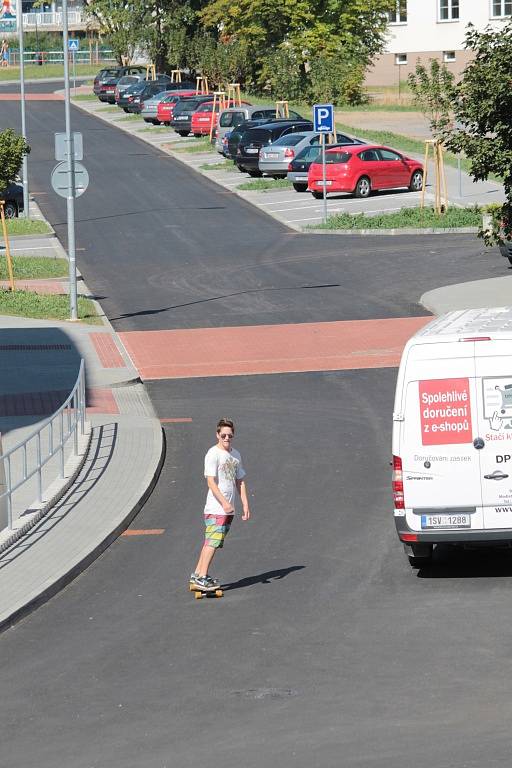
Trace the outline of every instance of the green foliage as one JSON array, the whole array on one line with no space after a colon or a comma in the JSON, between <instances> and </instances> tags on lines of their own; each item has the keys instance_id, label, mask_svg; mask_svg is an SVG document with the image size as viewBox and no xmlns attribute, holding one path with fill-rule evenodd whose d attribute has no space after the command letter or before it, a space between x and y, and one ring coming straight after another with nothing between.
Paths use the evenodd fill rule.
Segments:
<instances>
[{"instance_id":1,"label":"green foliage","mask_svg":"<svg viewBox=\"0 0 512 768\"><path fill-rule=\"evenodd\" d=\"M429 121L433 133L437 132L444 126L448 124L454 97L454 75L442 64L436 59L430 59L429 69L418 60L415 71L408 76L408 82L415 103Z\"/></svg>"},{"instance_id":2,"label":"green foliage","mask_svg":"<svg viewBox=\"0 0 512 768\"><path fill-rule=\"evenodd\" d=\"M121 64L132 59L136 48L141 42L145 8L139 0L128 4L123 0L88 0L85 6L86 13L99 24L101 33L113 51L116 59Z\"/></svg>"},{"instance_id":3,"label":"green foliage","mask_svg":"<svg viewBox=\"0 0 512 768\"><path fill-rule=\"evenodd\" d=\"M18 135L11 128L0 132L0 190L5 189L10 183L14 181L21 167L23 161L23 157L30 152L30 147L22 136Z\"/></svg>"},{"instance_id":4,"label":"green foliage","mask_svg":"<svg viewBox=\"0 0 512 768\"><path fill-rule=\"evenodd\" d=\"M318 56L311 63L309 75L310 85L310 98L312 102L343 104L360 104L366 99L362 88L365 72L365 66L340 52L339 56L328 56L324 54Z\"/></svg>"},{"instance_id":5,"label":"green foliage","mask_svg":"<svg viewBox=\"0 0 512 768\"><path fill-rule=\"evenodd\" d=\"M512 54L512 20L495 32L490 27L480 33L470 24L466 36L465 47L472 52L472 59L465 69L462 79L454 88L453 113L455 122L453 126L445 126L440 134L448 148L454 152L464 153L470 161L470 172L475 181L486 180L492 174L502 177L505 190L506 200L500 214L493 217L494 226L490 229L480 233L487 244L493 244L503 238L512 236L512 90L510 86Z\"/></svg>"},{"instance_id":6,"label":"green foliage","mask_svg":"<svg viewBox=\"0 0 512 768\"><path fill-rule=\"evenodd\" d=\"M263 63L260 76L260 85L272 95L276 100L300 100L304 92L304 82L305 74L302 60L291 47L284 46L269 53Z\"/></svg>"},{"instance_id":7,"label":"green foliage","mask_svg":"<svg viewBox=\"0 0 512 768\"><path fill-rule=\"evenodd\" d=\"M482 210L475 206L463 209L451 207L443 214L437 214L433 208L403 208L397 213L384 213L373 215L341 213L330 216L325 224L316 224L313 228L338 229L383 229L406 228L456 228L477 227L481 224Z\"/></svg>"}]
</instances>

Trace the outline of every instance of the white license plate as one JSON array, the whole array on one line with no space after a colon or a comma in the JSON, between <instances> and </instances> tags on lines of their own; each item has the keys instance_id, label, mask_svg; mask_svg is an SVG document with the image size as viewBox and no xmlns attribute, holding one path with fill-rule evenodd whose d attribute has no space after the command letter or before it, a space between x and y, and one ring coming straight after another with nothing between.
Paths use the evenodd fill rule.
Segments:
<instances>
[{"instance_id":1,"label":"white license plate","mask_svg":"<svg viewBox=\"0 0 512 768\"><path fill-rule=\"evenodd\" d=\"M332 180L326 180L325 182L325 186L329 186L332 185ZM318 186L324 186L324 181L322 180L316 182Z\"/></svg>"},{"instance_id":2,"label":"white license plate","mask_svg":"<svg viewBox=\"0 0 512 768\"><path fill-rule=\"evenodd\" d=\"M175 119L178 121L185 121L189 118L186 116L179 116Z\"/></svg>"},{"instance_id":3,"label":"white license plate","mask_svg":"<svg viewBox=\"0 0 512 768\"><path fill-rule=\"evenodd\" d=\"M202 117L197 119L201 122L207 122L211 119L207 117Z\"/></svg>"},{"instance_id":4,"label":"white license plate","mask_svg":"<svg viewBox=\"0 0 512 768\"><path fill-rule=\"evenodd\" d=\"M268 159L276 159L279 157L278 153L265 153L265 158Z\"/></svg>"},{"instance_id":5,"label":"white license plate","mask_svg":"<svg viewBox=\"0 0 512 768\"><path fill-rule=\"evenodd\" d=\"M259 151L259 149L257 148L248 148L245 150L246 154L257 154Z\"/></svg>"},{"instance_id":6,"label":"white license plate","mask_svg":"<svg viewBox=\"0 0 512 768\"><path fill-rule=\"evenodd\" d=\"M298 181L307 181L308 177L306 176L295 176L295 180Z\"/></svg>"},{"instance_id":7,"label":"white license plate","mask_svg":"<svg viewBox=\"0 0 512 768\"><path fill-rule=\"evenodd\" d=\"M106 89L105 93L114 93L115 91L115 89L111 88L113 89Z\"/></svg>"},{"instance_id":8,"label":"white license plate","mask_svg":"<svg viewBox=\"0 0 512 768\"><path fill-rule=\"evenodd\" d=\"M422 529L459 528L471 528L471 519L469 514L458 514L443 514L435 515L433 514L421 515L421 525Z\"/></svg>"}]
</instances>

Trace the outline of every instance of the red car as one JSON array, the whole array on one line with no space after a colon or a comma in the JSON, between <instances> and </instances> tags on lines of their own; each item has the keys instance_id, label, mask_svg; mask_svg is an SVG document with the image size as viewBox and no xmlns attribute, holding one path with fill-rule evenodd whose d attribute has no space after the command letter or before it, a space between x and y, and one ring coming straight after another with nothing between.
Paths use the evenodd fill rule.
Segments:
<instances>
[{"instance_id":1,"label":"red car","mask_svg":"<svg viewBox=\"0 0 512 768\"><path fill-rule=\"evenodd\" d=\"M158 104L157 111L157 118L158 122L169 126L173 118L173 109L182 97L189 97L197 95L195 90L184 90L169 95Z\"/></svg>"},{"instance_id":2,"label":"red car","mask_svg":"<svg viewBox=\"0 0 512 768\"><path fill-rule=\"evenodd\" d=\"M387 147L376 145L359 145L336 147L326 150L326 192L344 192L353 193L356 197L367 198L372 191L405 187L412 191L421 191L423 179L423 164ZM322 160L321 153L310 166L308 173L308 188L316 199L323 198L323 179Z\"/></svg>"},{"instance_id":3,"label":"red car","mask_svg":"<svg viewBox=\"0 0 512 768\"><path fill-rule=\"evenodd\" d=\"M218 113L224 109L239 106L231 100L223 105L217 103L215 109L215 114L213 114L213 100L210 102L205 102L193 113L191 123L191 132L197 137L209 134L211 129L213 115L213 126L216 127L218 119ZM242 101L242 104L249 105L250 102Z\"/></svg>"}]
</instances>

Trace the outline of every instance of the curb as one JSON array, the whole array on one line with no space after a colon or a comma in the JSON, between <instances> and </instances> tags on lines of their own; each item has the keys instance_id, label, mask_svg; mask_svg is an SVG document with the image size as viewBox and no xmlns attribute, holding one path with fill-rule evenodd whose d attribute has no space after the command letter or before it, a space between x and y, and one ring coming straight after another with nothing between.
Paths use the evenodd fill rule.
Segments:
<instances>
[{"instance_id":1,"label":"curb","mask_svg":"<svg viewBox=\"0 0 512 768\"><path fill-rule=\"evenodd\" d=\"M366 229L356 230L352 229L348 230L342 229L321 229L317 228L309 230L305 228L298 230L305 234L356 235L354 236L383 235L393 236L406 235L430 235L453 234L475 234L479 232L479 227L460 227L458 228L414 228Z\"/></svg>"}]
</instances>

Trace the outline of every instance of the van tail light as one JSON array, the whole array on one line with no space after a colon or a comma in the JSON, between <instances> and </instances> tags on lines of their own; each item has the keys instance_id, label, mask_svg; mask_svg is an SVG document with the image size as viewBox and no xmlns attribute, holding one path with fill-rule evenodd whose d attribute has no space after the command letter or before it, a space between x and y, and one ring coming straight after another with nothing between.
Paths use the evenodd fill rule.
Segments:
<instances>
[{"instance_id":1,"label":"van tail light","mask_svg":"<svg viewBox=\"0 0 512 768\"><path fill-rule=\"evenodd\" d=\"M402 461L401 457L393 456L392 490L394 501L394 507L397 509L405 509L404 491L403 482Z\"/></svg>"},{"instance_id":2,"label":"van tail light","mask_svg":"<svg viewBox=\"0 0 512 768\"><path fill-rule=\"evenodd\" d=\"M293 149L291 148L286 148L284 152L284 157L287 158L293 158L295 157L295 153Z\"/></svg>"},{"instance_id":3,"label":"van tail light","mask_svg":"<svg viewBox=\"0 0 512 768\"><path fill-rule=\"evenodd\" d=\"M400 533L399 536L400 540L404 542L417 542L418 540L418 534L412 533Z\"/></svg>"}]
</instances>

